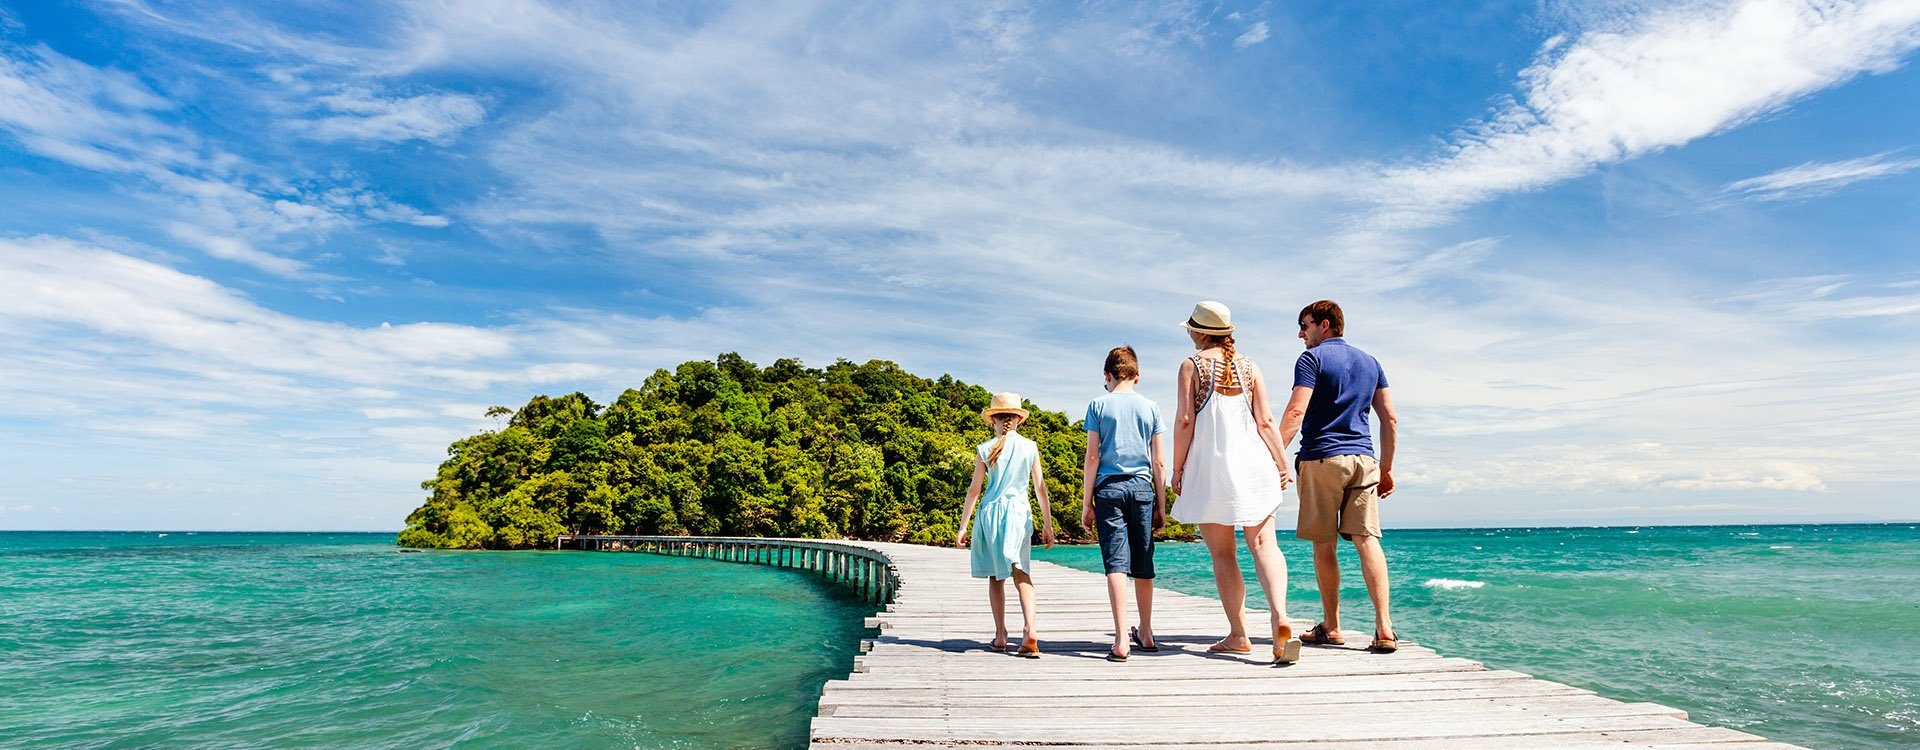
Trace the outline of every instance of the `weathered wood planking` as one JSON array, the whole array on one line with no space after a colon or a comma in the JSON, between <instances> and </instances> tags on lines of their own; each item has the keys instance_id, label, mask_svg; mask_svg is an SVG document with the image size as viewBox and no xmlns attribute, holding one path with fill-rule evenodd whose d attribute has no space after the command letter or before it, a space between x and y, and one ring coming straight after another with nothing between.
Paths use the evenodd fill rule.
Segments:
<instances>
[{"instance_id":1,"label":"weathered wood planking","mask_svg":"<svg viewBox=\"0 0 1920 750\"><path fill-rule=\"evenodd\" d=\"M1662 748L1666 750L1795 750L1750 734L1692 723L1678 708L1606 699L1589 691L1442 655L1404 639L1395 654L1367 653L1368 632L1346 631L1346 647L1307 647L1297 665L1272 666L1264 610L1246 613L1256 641L1253 655L1210 654L1204 648L1226 632L1218 600L1158 590L1154 602L1158 654L1136 650L1124 664L1104 661L1113 633L1102 576L1046 563L1034 564L1042 658L1032 661L985 648L993 629L983 582L970 577L966 551L873 542L756 539L739 541L765 549L789 543L815 549L857 549L885 560L883 610L866 623L880 634L863 641L849 677L826 684L812 728L812 748L834 750L1050 745L1151 750L1242 750L1277 747L1293 750L1517 750L1525 748ZM1015 641L1019 636L1018 601L1008 585L1008 618ZM762 559L783 565L784 553L762 553ZM1312 624L1295 619L1297 633Z\"/></svg>"}]
</instances>

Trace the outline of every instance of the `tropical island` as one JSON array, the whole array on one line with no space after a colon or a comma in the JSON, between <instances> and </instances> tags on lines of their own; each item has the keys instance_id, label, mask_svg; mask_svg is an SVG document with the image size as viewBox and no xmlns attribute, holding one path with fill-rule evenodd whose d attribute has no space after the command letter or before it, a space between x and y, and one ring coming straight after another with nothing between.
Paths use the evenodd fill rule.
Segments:
<instances>
[{"instance_id":1,"label":"tropical island","mask_svg":"<svg viewBox=\"0 0 1920 750\"><path fill-rule=\"evenodd\" d=\"M517 411L495 406L488 416L509 417L505 427L455 441L433 479L422 483L429 496L408 518L397 542L411 548L522 549L549 545L559 533L844 538L950 545L971 475L974 446L992 436L979 414L990 392L945 374L934 380L917 376L888 361L836 362L819 370L785 358L763 368L730 353L657 371L604 408L582 393L534 397ZM1078 501L1085 437L1078 420L1026 403L1033 414L1020 431L1039 444L1057 528L1065 539L1091 538L1079 522ZM1192 529L1170 524L1168 535L1189 535Z\"/></svg>"}]
</instances>

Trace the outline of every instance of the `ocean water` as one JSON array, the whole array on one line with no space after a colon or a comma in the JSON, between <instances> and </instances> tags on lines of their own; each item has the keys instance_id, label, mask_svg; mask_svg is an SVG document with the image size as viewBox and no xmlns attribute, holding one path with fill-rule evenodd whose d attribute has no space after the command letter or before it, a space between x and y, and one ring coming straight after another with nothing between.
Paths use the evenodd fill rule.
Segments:
<instances>
[{"instance_id":1,"label":"ocean water","mask_svg":"<svg viewBox=\"0 0 1920 750\"><path fill-rule=\"evenodd\" d=\"M394 748L462 747L802 747L824 681L846 675L871 606L807 574L757 566L639 554L448 552L401 553L388 534L63 533L0 532L0 747L227 748L290 747Z\"/></svg>"},{"instance_id":2,"label":"ocean water","mask_svg":"<svg viewBox=\"0 0 1920 750\"><path fill-rule=\"evenodd\" d=\"M1822 750L1874 749L1920 745L1920 524L1532 529L1388 530L1385 545L1391 580L1393 619L1400 636L1460 657L1594 690L1617 700L1654 702L1687 710L1693 719ZM1157 546L1158 585L1191 594L1215 595L1208 558L1199 543L1168 543ZM1289 615L1319 619L1322 610L1313 579L1310 546L1285 534L1281 544L1290 566ZM1342 627L1351 630L1371 630L1373 614L1350 545L1343 548ZM1034 549L1036 557L1086 570L1101 570L1097 547ZM1266 607L1248 559L1243 561L1251 606ZM1045 581L1041 579L1041 627L1044 633Z\"/></svg>"},{"instance_id":3,"label":"ocean water","mask_svg":"<svg viewBox=\"0 0 1920 750\"><path fill-rule=\"evenodd\" d=\"M637 554L449 552L401 553L384 534L0 533L0 747L646 747L801 747L822 683L846 674L870 606L807 574L755 566ZM1826 750L1920 746L1920 531L1909 525L1388 531L1387 546L1400 634L1447 653L1592 689L1612 698L1679 706L1701 721ZM1160 545L1161 586L1212 596L1211 574L1201 544ZM1306 544L1288 539L1291 615L1320 616ZM1345 553L1344 624L1365 630L1372 617L1350 549ZM1097 571L1096 549L1058 546L1035 557ZM1250 580L1252 605L1266 604Z\"/></svg>"}]
</instances>

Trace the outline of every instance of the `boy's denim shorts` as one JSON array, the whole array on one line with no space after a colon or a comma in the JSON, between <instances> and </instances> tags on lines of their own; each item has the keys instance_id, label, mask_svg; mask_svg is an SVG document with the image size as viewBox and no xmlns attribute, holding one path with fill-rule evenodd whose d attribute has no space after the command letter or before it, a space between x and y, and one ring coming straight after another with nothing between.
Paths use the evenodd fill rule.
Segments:
<instances>
[{"instance_id":1,"label":"boy's denim shorts","mask_svg":"<svg viewBox=\"0 0 1920 750\"><path fill-rule=\"evenodd\" d=\"M1106 573L1122 573L1136 579L1152 579L1155 575L1153 563L1153 525L1154 492L1151 478L1134 475L1117 475L1102 478L1094 493L1095 528L1097 532Z\"/></svg>"}]
</instances>

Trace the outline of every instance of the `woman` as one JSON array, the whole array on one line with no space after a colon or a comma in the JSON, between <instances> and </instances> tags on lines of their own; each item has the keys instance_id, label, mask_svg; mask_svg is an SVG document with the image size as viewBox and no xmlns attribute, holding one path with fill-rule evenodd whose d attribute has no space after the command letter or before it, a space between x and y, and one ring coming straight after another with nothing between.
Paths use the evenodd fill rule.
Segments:
<instances>
[{"instance_id":1,"label":"woman","mask_svg":"<svg viewBox=\"0 0 1920 750\"><path fill-rule=\"evenodd\" d=\"M1284 499L1282 491L1291 480L1260 368L1235 352L1230 312L1221 302L1198 302L1186 325L1197 353L1182 363L1179 373L1171 487L1180 497L1171 512L1180 522L1198 525L1211 557L1215 581L1231 629L1228 635L1208 648L1214 652L1251 654L1252 646L1244 620L1245 586L1233 530L1240 528L1254 559L1257 577L1269 601L1274 663L1297 662L1300 647L1285 612L1288 569L1275 537L1275 515Z\"/></svg>"}]
</instances>

